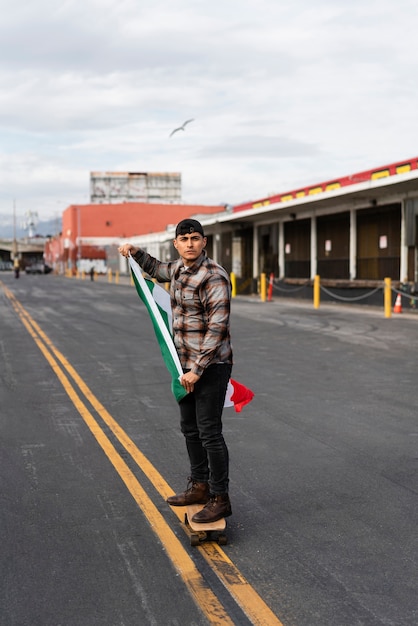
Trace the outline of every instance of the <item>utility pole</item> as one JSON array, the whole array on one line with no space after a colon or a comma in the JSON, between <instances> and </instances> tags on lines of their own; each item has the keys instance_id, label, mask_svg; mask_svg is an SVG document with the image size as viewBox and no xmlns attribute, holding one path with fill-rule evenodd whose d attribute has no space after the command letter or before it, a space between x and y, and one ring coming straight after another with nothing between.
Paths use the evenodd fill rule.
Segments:
<instances>
[{"instance_id":1,"label":"utility pole","mask_svg":"<svg viewBox=\"0 0 418 626\"><path fill-rule=\"evenodd\" d=\"M13 244L12 246L13 264L16 278L19 278L20 265L18 255L18 247L16 233L16 203L14 199L13 204Z\"/></svg>"},{"instance_id":2,"label":"utility pole","mask_svg":"<svg viewBox=\"0 0 418 626\"><path fill-rule=\"evenodd\" d=\"M13 239L12 252L13 260L17 259L18 253L17 241L16 234L16 203L14 199L13 201Z\"/></svg>"}]
</instances>

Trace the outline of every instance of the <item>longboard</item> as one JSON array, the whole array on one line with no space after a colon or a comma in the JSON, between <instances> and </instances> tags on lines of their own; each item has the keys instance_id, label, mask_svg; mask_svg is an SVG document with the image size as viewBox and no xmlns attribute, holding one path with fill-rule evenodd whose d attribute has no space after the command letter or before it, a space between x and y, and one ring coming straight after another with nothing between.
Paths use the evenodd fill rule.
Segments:
<instances>
[{"instance_id":1,"label":"longboard","mask_svg":"<svg viewBox=\"0 0 418 626\"><path fill-rule=\"evenodd\" d=\"M225 518L209 523L196 523L192 521L194 515L204 508L204 504L194 504L187 506L185 517L185 524L189 527L191 532L190 537L190 542L192 546L196 546L205 541L217 541L219 545L227 545L227 538L225 531L227 523Z\"/></svg>"}]
</instances>

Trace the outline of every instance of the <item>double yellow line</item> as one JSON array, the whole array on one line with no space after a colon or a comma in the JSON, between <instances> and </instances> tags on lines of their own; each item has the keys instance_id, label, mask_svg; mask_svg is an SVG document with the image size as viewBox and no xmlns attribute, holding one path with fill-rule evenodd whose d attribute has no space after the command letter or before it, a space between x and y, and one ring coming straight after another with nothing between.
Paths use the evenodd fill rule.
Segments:
<instances>
[{"instance_id":1,"label":"double yellow line","mask_svg":"<svg viewBox=\"0 0 418 626\"><path fill-rule=\"evenodd\" d=\"M0 281L1 286L28 332L34 340L64 388L67 394L126 486L163 545L167 554L186 585L195 601L212 625L233 626L233 622L217 597L209 587L192 559L145 491L133 473L117 451L75 389L74 384L147 477L159 494L165 499L174 492L164 479L103 406L64 356L55 346L10 290ZM208 542L198 548L221 581L254 626L284 626L242 575L225 553L217 544ZM183 508L174 511L182 522L184 517Z\"/></svg>"}]
</instances>

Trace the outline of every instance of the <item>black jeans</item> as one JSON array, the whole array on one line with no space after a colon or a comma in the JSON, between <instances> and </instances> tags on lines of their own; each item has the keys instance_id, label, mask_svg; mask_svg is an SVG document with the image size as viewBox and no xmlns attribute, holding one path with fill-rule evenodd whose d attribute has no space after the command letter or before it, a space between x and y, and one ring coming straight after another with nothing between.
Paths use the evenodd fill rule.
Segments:
<instances>
[{"instance_id":1,"label":"black jeans","mask_svg":"<svg viewBox=\"0 0 418 626\"><path fill-rule=\"evenodd\" d=\"M230 364L219 363L208 367L194 387L194 391L190 393L180 402L181 430L185 438L191 469L191 478L198 482L209 482L210 491L214 494L228 493L229 480L229 454L222 432L222 414L226 392L232 368Z\"/></svg>"}]
</instances>

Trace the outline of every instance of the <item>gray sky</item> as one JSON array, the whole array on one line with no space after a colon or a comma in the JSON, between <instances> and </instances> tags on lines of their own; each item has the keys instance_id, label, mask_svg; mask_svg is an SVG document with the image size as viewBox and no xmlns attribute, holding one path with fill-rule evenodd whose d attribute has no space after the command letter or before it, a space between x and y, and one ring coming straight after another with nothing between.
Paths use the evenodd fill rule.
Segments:
<instances>
[{"instance_id":1,"label":"gray sky","mask_svg":"<svg viewBox=\"0 0 418 626\"><path fill-rule=\"evenodd\" d=\"M417 0L295 0L288 2L277 0L41 0L0 0L0 214L10 216L15 198L18 216L29 210L37 211L41 219L55 218L70 203L89 202L89 171L181 171L184 202L207 204L238 203L418 155L416 115L418 102L416 35L418 28ZM169 139L171 131L191 117L196 120Z\"/></svg>"}]
</instances>

